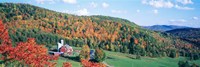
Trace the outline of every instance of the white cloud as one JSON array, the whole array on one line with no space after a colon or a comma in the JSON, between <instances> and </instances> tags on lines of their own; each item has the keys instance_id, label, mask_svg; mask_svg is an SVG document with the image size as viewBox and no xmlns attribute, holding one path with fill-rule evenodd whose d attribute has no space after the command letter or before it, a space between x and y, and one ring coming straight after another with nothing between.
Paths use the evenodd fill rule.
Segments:
<instances>
[{"instance_id":1,"label":"white cloud","mask_svg":"<svg viewBox=\"0 0 200 67\"><path fill-rule=\"evenodd\" d=\"M39 4L43 4L47 3L50 4L54 4L56 2L53 0L37 0L35 1Z\"/></svg>"},{"instance_id":2,"label":"white cloud","mask_svg":"<svg viewBox=\"0 0 200 67\"><path fill-rule=\"evenodd\" d=\"M147 0L142 0L142 4L147 4Z\"/></svg>"},{"instance_id":3,"label":"white cloud","mask_svg":"<svg viewBox=\"0 0 200 67\"><path fill-rule=\"evenodd\" d=\"M74 11L76 10L64 10L60 12L65 13L78 15L78 10ZM59 12L59 11L58 10L58 12Z\"/></svg>"},{"instance_id":4,"label":"white cloud","mask_svg":"<svg viewBox=\"0 0 200 67\"><path fill-rule=\"evenodd\" d=\"M81 9L77 11L76 12L77 15L88 15L89 13L87 9L86 8L82 8L84 9Z\"/></svg>"},{"instance_id":5,"label":"white cloud","mask_svg":"<svg viewBox=\"0 0 200 67\"><path fill-rule=\"evenodd\" d=\"M200 18L196 17L193 17L194 20L198 20Z\"/></svg>"},{"instance_id":6,"label":"white cloud","mask_svg":"<svg viewBox=\"0 0 200 67\"><path fill-rule=\"evenodd\" d=\"M67 10L61 11L63 13L69 13L74 14L73 11ZM59 12L59 11L58 10L58 12Z\"/></svg>"},{"instance_id":7,"label":"white cloud","mask_svg":"<svg viewBox=\"0 0 200 67\"><path fill-rule=\"evenodd\" d=\"M135 11L138 13L141 11L138 9Z\"/></svg>"},{"instance_id":8,"label":"white cloud","mask_svg":"<svg viewBox=\"0 0 200 67\"><path fill-rule=\"evenodd\" d=\"M127 13L127 11L123 10L113 10L110 12L118 14L124 13Z\"/></svg>"},{"instance_id":9,"label":"white cloud","mask_svg":"<svg viewBox=\"0 0 200 67\"><path fill-rule=\"evenodd\" d=\"M78 2L75 0L62 0L64 3L75 4Z\"/></svg>"},{"instance_id":10,"label":"white cloud","mask_svg":"<svg viewBox=\"0 0 200 67\"><path fill-rule=\"evenodd\" d=\"M102 7L105 8L109 7L109 4L108 4L104 2L103 4L102 2Z\"/></svg>"},{"instance_id":11,"label":"white cloud","mask_svg":"<svg viewBox=\"0 0 200 67\"><path fill-rule=\"evenodd\" d=\"M171 8L175 5L173 3L169 1L159 0L154 0L146 1L148 0L143 0L142 3L148 5L152 6L156 8Z\"/></svg>"},{"instance_id":12,"label":"white cloud","mask_svg":"<svg viewBox=\"0 0 200 67\"><path fill-rule=\"evenodd\" d=\"M61 11L64 13L66 13L78 15L89 15L89 11L85 8L77 10L67 10Z\"/></svg>"},{"instance_id":13,"label":"white cloud","mask_svg":"<svg viewBox=\"0 0 200 67\"><path fill-rule=\"evenodd\" d=\"M50 4L54 4L54 3L62 1L62 2L72 4L76 4L78 2L75 0L34 0L39 4L43 4L47 3Z\"/></svg>"},{"instance_id":14,"label":"white cloud","mask_svg":"<svg viewBox=\"0 0 200 67\"><path fill-rule=\"evenodd\" d=\"M186 5L187 4L193 4L192 0L176 0L176 1L181 3L182 4Z\"/></svg>"},{"instance_id":15,"label":"white cloud","mask_svg":"<svg viewBox=\"0 0 200 67\"><path fill-rule=\"evenodd\" d=\"M178 5L175 5L175 8L183 10L193 10L195 8L186 7L182 7Z\"/></svg>"},{"instance_id":16,"label":"white cloud","mask_svg":"<svg viewBox=\"0 0 200 67\"><path fill-rule=\"evenodd\" d=\"M36 2L40 4L44 4L44 1L46 0L36 0Z\"/></svg>"},{"instance_id":17,"label":"white cloud","mask_svg":"<svg viewBox=\"0 0 200 67\"><path fill-rule=\"evenodd\" d=\"M168 2L165 3L165 4L167 8L171 8L175 5L173 3L168 1Z\"/></svg>"},{"instance_id":18,"label":"white cloud","mask_svg":"<svg viewBox=\"0 0 200 67\"><path fill-rule=\"evenodd\" d=\"M142 4L148 5L156 8L174 8L182 10L191 10L195 9L190 7L184 6L180 6L176 3L179 2L180 2L180 3L185 5L186 4L192 4L194 3L190 0L178 0L174 1L168 0L142 0Z\"/></svg>"},{"instance_id":19,"label":"white cloud","mask_svg":"<svg viewBox=\"0 0 200 67\"><path fill-rule=\"evenodd\" d=\"M180 19L176 20L169 20L170 23L179 23L188 22L184 19Z\"/></svg>"},{"instance_id":20,"label":"white cloud","mask_svg":"<svg viewBox=\"0 0 200 67\"><path fill-rule=\"evenodd\" d=\"M158 10L154 9L156 10L153 10L154 14L158 14Z\"/></svg>"},{"instance_id":21,"label":"white cloud","mask_svg":"<svg viewBox=\"0 0 200 67\"><path fill-rule=\"evenodd\" d=\"M91 7L95 8L99 5L96 3L92 2L90 3Z\"/></svg>"}]
</instances>

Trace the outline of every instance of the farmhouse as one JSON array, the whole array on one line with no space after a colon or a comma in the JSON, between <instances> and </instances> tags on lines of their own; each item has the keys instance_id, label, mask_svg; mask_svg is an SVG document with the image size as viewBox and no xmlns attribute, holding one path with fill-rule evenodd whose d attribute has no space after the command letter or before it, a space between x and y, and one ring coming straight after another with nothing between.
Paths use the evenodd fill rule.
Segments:
<instances>
[{"instance_id":1,"label":"farmhouse","mask_svg":"<svg viewBox=\"0 0 200 67\"><path fill-rule=\"evenodd\" d=\"M63 45L59 50L59 52L67 53L68 55L72 55L73 50L72 47L67 44L65 45Z\"/></svg>"},{"instance_id":2,"label":"farmhouse","mask_svg":"<svg viewBox=\"0 0 200 67\"><path fill-rule=\"evenodd\" d=\"M66 54L71 55L73 51L73 48L67 44L65 45L64 46L64 41L62 39L60 44L58 41L58 49L57 47L58 52L63 53L68 53Z\"/></svg>"}]
</instances>

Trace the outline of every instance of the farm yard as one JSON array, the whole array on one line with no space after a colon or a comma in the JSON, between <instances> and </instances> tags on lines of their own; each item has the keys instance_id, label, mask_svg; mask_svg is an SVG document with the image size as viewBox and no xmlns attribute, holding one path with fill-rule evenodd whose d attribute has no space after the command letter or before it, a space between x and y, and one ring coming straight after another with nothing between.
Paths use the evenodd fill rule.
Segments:
<instances>
[{"instance_id":1,"label":"farm yard","mask_svg":"<svg viewBox=\"0 0 200 67\"><path fill-rule=\"evenodd\" d=\"M103 63L107 64L110 67L150 67L148 66L157 67L178 67L178 62L181 61L185 61L188 59L184 57L175 58L165 57L155 58L145 57L141 57L141 59L135 59L135 55L127 54L122 53L118 52L105 51L107 57L105 61ZM82 67L81 63L79 61L75 60L74 61L74 57L78 56L78 53L74 51L76 51L77 50L81 50L81 48L79 47L73 47L74 50L73 54L74 55L67 58L63 57L59 57L58 61L57 59L58 64L57 65L58 67L62 67L62 63L65 62L69 62L71 63L73 67ZM194 60L189 62L191 63L189 64L195 63L199 65L200 65L200 60Z\"/></svg>"}]
</instances>

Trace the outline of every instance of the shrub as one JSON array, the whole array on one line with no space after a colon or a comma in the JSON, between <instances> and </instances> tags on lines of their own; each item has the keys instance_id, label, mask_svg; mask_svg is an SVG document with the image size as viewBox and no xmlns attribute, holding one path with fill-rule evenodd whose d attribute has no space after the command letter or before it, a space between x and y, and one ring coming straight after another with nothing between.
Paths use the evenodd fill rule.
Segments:
<instances>
[{"instance_id":1,"label":"shrub","mask_svg":"<svg viewBox=\"0 0 200 67\"><path fill-rule=\"evenodd\" d=\"M80 61L81 59L85 59L89 60L90 58L90 47L89 49L88 45L84 45L83 44L82 49L79 55Z\"/></svg>"},{"instance_id":2,"label":"shrub","mask_svg":"<svg viewBox=\"0 0 200 67\"><path fill-rule=\"evenodd\" d=\"M136 59L141 59L141 56L140 55L136 55Z\"/></svg>"},{"instance_id":3,"label":"shrub","mask_svg":"<svg viewBox=\"0 0 200 67\"><path fill-rule=\"evenodd\" d=\"M194 63L190 66L193 67L200 67L196 64Z\"/></svg>"},{"instance_id":4,"label":"shrub","mask_svg":"<svg viewBox=\"0 0 200 67\"><path fill-rule=\"evenodd\" d=\"M106 59L106 55L104 51L102 49L98 48L96 48L95 51L95 59L97 62L101 62L105 60Z\"/></svg>"},{"instance_id":5,"label":"shrub","mask_svg":"<svg viewBox=\"0 0 200 67\"><path fill-rule=\"evenodd\" d=\"M64 62L62 67L72 67L71 63L67 62Z\"/></svg>"},{"instance_id":6,"label":"shrub","mask_svg":"<svg viewBox=\"0 0 200 67\"><path fill-rule=\"evenodd\" d=\"M81 63L83 66L84 67L106 67L106 65L102 63L100 63L90 62L90 61L85 59L81 59Z\"/></svg>"},{"instance_id":7,"label":"shrub","mask_svg":"<svg viewBox=\"0 0 200 67\"><path fill-rule=\"evenodd\" d=\"M187 61L179 61L178 64L179 67L190 67L189 62Z\"/></svg>"}]
</instances>

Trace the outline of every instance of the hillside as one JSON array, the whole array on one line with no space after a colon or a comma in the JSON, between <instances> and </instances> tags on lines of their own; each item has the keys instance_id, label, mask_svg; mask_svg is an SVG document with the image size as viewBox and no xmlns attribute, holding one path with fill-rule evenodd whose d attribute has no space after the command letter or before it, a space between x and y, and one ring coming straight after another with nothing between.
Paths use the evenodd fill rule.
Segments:
<instances>
[{"instance_id":1,"label":"hillside","mask_svg":"<svg viewBox=\"0 0 200 67\"><path fill-rule=\"evenodd\" d=\"M134 23L129 21L125 19L118 18L106 16L98 16L100 15L92 16L79 16L63 13L61 13L31 5L27 4L15 3L0 3L0 18L9 30L10 38L11 36L12 41L14 44L20 41L26 41L28 37L36 38L36 42L40 44L44 44L49 48L57 44L57 43L60 39L64 39L67 44L74 46L79 47L85 44L89 45L90 48L100 47L106 50L125 53L141 55L141 56L160 57L164 56L177 57L180 55L183 56L191 57L195 57L195 59L198 59L199 53L198 47L195 46L187 42L173 37L167 34L164 34L160 32L157 32L144 29Z\"/></svg>"},{"instance_id":2,"label":"hillside","mask_svg":"<svg viewBox=\"0 0 200 67\"><path fill-rule=\"evenodd\" d=\"M162 31L161 32L172 30L174 29L187 28L191 28L189 27L183 26L169 25L155 25L151 26L144 26L142 27L150 30L158 31Z\"/></svg>"},{"instance_id":3,"label":"hillside","mask_svg":"<svg viewBox=\"0 0 200 67\"><path fill-rule=\"evenodd\" d=\"M180 38L189 42L195 44L200 47L200 28L184 28L182 29L178 29L167 31L166 32L178 37L180 37Z\"/></svg>"}]
</instances>

